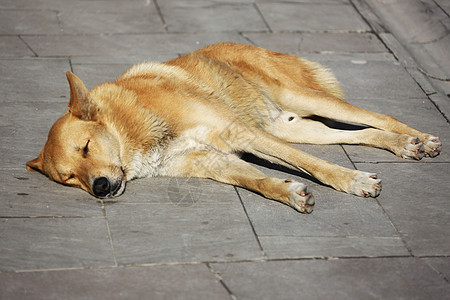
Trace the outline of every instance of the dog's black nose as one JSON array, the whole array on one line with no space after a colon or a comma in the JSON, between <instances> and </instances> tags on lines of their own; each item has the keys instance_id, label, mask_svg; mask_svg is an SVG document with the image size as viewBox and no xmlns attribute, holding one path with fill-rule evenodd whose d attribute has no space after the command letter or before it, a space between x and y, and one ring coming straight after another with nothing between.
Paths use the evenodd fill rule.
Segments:
<instances>
[{"instance_id":1,"label":"dog's black nose","mask_svg":"<svg viewBox=\"0 0 450 300\"><path fill-rule=\"evenodd\" d=\"M104 197L109 194L111 189L111 185L109 181L106 177L99 177L95 179L93 185L93 192L95 196L100 197Z\"/></svg>"}]
</instances>

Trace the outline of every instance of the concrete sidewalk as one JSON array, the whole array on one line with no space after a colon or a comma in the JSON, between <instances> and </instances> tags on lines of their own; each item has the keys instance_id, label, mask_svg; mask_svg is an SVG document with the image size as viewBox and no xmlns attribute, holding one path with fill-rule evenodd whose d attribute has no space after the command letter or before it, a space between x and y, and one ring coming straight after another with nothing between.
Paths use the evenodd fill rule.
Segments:
<instances>
[{"instance_id":1,"label":"concrete sidewalk","mask_svg":"<svg viewBox=\"0 0 450 300\"><path fill-rule=\"evenodd\" d=\"M0 0L0 299L450 299L450 258L450 150L449 97L422 71L428 67L417 60L417 46L413 56L398 31L388 20L376 0L213 0L178 1L172 0ZM116 78L132 64L145 60L166 60L219 41L247 43L282 52L300 55L330 67L341 82L350 102L362 107L391 115L418 129L439 136L443 143L443 153L434 159L426 158L419 162L403 160L386 151L358 146L329 146L299 145L299 149L344 166L377 173L383 181L383 191L377 199L363 199L332 190L305 176L249 158L258 168L273 176L294 178L309 185L316 198L316 210L310 215L303 215L286 206L245 190L207 180L171 178L151 178L130 182L125 194L112 203L100 202L83 191L59 185L39 174L27 172L23 164L38 155L51 125L67 108L69 89L63 72L70 69L91 88L96 84ZM427 0L440 24L448 31L450 7L446 0ZM397 21L406 16L399 14Z\"/></svg>"}]
</instances>

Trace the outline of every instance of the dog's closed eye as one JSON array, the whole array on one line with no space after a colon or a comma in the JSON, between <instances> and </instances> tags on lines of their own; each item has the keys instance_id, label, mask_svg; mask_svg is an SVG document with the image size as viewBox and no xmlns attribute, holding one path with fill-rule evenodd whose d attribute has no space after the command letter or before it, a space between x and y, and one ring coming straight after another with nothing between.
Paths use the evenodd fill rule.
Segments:
<instances>
[{"instance_id":1,"label":"dog's closed eye","mask_svg":"<svg viewBox=\"0 0 450 300\"><path fill-rule=\"evenodd\" d=\"M89 139L83 149L83 156L85 159L89 151L89 145L90 141Z\"/></svg>"}]
</instances>

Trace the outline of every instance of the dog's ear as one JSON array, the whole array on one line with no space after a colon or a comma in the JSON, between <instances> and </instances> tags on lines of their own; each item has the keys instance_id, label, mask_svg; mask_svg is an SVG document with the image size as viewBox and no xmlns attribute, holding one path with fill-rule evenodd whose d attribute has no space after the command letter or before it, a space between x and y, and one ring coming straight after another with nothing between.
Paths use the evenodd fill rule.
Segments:
<instances>
[{"instance_id":1,"label":"dog's ear","mask_svg":"<svg viewBox=\"0 0 450 300\"><path fill-rule=\"evenodd\" d=\"M26 165L27 170L30 171L38 171L42 173L44 172L43 169L43 148L40 154L37 158L27 162Z\"/></svg>"},{"instance_id":2,"label":"dog's ear","mask_svg":"<svg viewBox=\"0 0 450 300\"><path fill-rule=\"evenodd\" d=\"M95 105L89 100L88 95L89 92L81 80L71 72L67 70L66 75L69 83L70 89L70 101L69 103L70 111L72 115L84 120L93 120L96 110Z\"/></svg>"}]
</instances>

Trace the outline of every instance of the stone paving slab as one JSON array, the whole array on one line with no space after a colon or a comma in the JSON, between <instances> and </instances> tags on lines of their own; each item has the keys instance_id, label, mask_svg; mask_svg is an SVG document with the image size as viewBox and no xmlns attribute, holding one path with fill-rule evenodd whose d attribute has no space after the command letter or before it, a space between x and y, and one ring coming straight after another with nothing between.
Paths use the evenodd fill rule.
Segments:
<instances>
[{"instance_id":1,"label":"stone paving slab","mask_svg":"<svg viewBox=\"0 0 450 300\"><path fill-rule=\"evenodd\" d=\"M172 50L172 53L147 53L147 55L137 56L138 55L115 56L79 56L71 58L72 65L108 65L121 64L132 65L140 62L149 61L155 61L162 62L173 59L179 56L179 54L174 54Z\"/></svg>"},{"instance_id":2,"label":"stone paving slab","mask_svg":"<svg viewBox=\"0 0 450 300\"><path fill-rule=\"evenodd\" d=\"M439 109L446 117L448 120L450 117L450 101L448 101L448 97L438 94L434 94L436 95L430 95L430 99L436 104Z\"/></svg>"},{"instance_id":3,"label":"stone paving slab","mask_svg":"<svg viewBox=\"0 0 450 300\"><path fill-rule=\"evenodd\" d=\"M0 201L0 217L99 217L103 216L102 210L98 200L82 190L66 187L51 181L44 176L39 176L28 171L24 167L20 169L0 169L0 180L2 184L0 187L0 192L2 196L2 201Z\"/></svg>"},{"instance_id":4,"label":"stone paving slab","mask_svg":"<svg viewBox=\"0 0 450 300\"><path fill-rule=\"evenodd\" d=\"M257 45L264 48L279 52L293 54L302 55L309 52L339 52L344 53L379 52L386 52L385 46L380 42L376 36L370 33L309 33L289 33L291 32L275 33L245 32L243 35Z\"/></svg>"},{"instance_id":5,"label":"stone paving slab","mask_svg":"<svg viewBox=\"0 0 450 300\"><path fill-rule=\"evenodd\" d=\"M21 93L28 92L30 102L20 102L22 101L0 103L1 107L0 118L0 131L2 142L0 145L0 168L17 168L24 169L26 162L37 157L44 145L48 132L52 125L67 109L68 97L54 99L45 97L46 92L42 92L42 95L37 95L41 101L31 102L37 98L32 98L32 91L18 91ZM68 84L64 82L65 87L68 91ZM24 98L24 96L18 96L17 99ZM48 93L55 93L54 89ZM56 82L55 89L58 89ZM64 74L62 69L60 73ZM67 90L64 94L69 93ZM48 100L50 102L43 102Z\"/></svg>"},{"instance_id":6,"label":"stone paving slab","mask_svg":"<svg viewBox=\"0 0 450 300\"><path fill-rule=\"evenodd\" d=\"M240 1L228 2L200 0L188 1L172 1L159 1L158 3L163 15L169 32L213 32L236 31L268 31L269 29L264 22L255 6L251 3L241 3Z\"/></svg>"},{"instance_id":7,"label":"stone paving slab","mask_svg":"<svg viewBox=\"0 0 450 300\"><path fill-rule=\"evenodd\" d=\"M154 179L138 180L132 185L124 196L120 198L118 203L104 206L110 227L115 254L118 264L142 264L168 262L190 262L258 259L262 258L262 254L240 201L233 186L225 185L208 180L203 180L178 178L156 178Z\"/></svg>"},{"instance_id":8,"label":"stone paving slab","mask_svg":"<svg viewBox=\"0 0 450 300\"><path fill-rule=\"evenodd\" d=\"M0 262L0 271L40 269L69 268L79 267L110 266L115 264L108 234L106 222L103 217L96 218L0 218L0 251L2 255Z\"/></svg>"},{"instance_id":9,"label":"stone paving slab","mask_svg":"<svg viewBox=\"0 0 450 300\"><path fill-rule=\"evenodd\" d=\"M84 83L87 88L90 89L94 88L96 86L105 82L110 82L115 80L127 70L132 66L129 64L81 64L79 65L73 65L73 71Z\"/></svg>"},{"instance_id":10,"label":"stone paving slab","mask_svg":"<svg viewBox=\"0 0 450 300\"><path fill-rule=\"evenodd\" d=\"M354 9L351 5L343 3L293 3L289 2L265 3L257 4L269 26L274 31L329 31L333 32L346 31L355 31L360 32L370 30L368 26ZM326 23L322 20L326 14ZM331 10L333 13L329 14Z\"/></svg>"},{"instance_id":11,"label":"stone paving slab","mask_svg":"<svg viewBox=\"0 0 450 300\"><path fill-rule=\"evenodd\" d=\"M416 258L390 258L386 259L353 259L331 260L316 260L246 263L212 264L211 268L219 274L233 295L238 299L377 299L444 299L450 292L450 285L425 263Z\"/></svg>"},{"instance_id":12,"label":"stone paving slab","mask_svg":"<svg viewBox=\"0 0 450 300\"><path fill-rule=\"evenodd\" d=\"M238 188L239 194L246 208L247 213L265 253L270 258L295 258L341 256L386 256L409 255L408 251L388 219L384 215L383 210L374 199L367 199L345 194L334 190L301 173L291 171L284 168L273 168L274 166L253 158L248 160L266 174L270 176L293 179L307 184L309 190L315 196L316 204L314 212L309 215L302 215L286 205L267 199L244 189ZM306 152L348 168L354 168L340 146L336 145L295 145ZM364 171L371 171L370 164Z\"/></svg>"},{"instance_id":13,"label":"stone paving slab","mask_svg":"<svg viewBox=\"0 0 450 300\"><path fill-rule=\"evenodd\" d=\"M307 183L316 199L316 207L313 213L309 215L302 215L286 206L263 198L250 192L239 189L240 195L258 238L264 251L269 258L290 258L358 256L389 256L408 255L408 252L390 222L384 215L383 211L374 199L363 199L332 190L328 187Z\"/></svg>"},{"instance_id":14,"label":"stone paving slab","mask_svg":"<svg viewBox=\"0 0 450 300\"><path fill-rule=\"evenodd\" d=\"M73 1L70 10L64 7L58 16L60 20L62 29L65 34L111 34L140 33L165 32L164 26L158 14L156 7L149 1L144 1L134 0L132 1L111 1L107 2L103 1Z\"/></svg>"},{"instance_id":15,"label":"stone paving slab","mask_svg":"<svg viewBox=\"0 0 450 300\"><path fill-rule=\"evenodd\" d=\"M361 60L353 58L347 61L336 61L328 60L323 63L331 69L336 76L346 94L346 98L350 100L356 98L423 98L423 92L414 80L410 76L405 69L395 62ZM321 59L327 60L330 56Z\"/></svg>"},{"instance_id":16,"label":"stone paving slab","mask_svg":"<svg viewBox=\"0 0 450 300\"><path fill-rule=\"evenodd\" d=\"M0 58L11 57L21 57L34 56L34 54L20 38L16 36L0 36Z\"/></svg>"},{"instance_id":17,"label":"stone paving slab","mask_svg":"<svg viewBox=\"0 0 450 300\"><path fill-rule=\"evenodd\" d=\"M53 271L16 273L0 273L0 299L47 299L96 299L100 297L106 299L219 299L230 299L229 294L210 270L203 264L197 265L176 265L143 267L111 268L88 270Z\"/></svg>"},{"instance_id":18,"label":"stone paving slab","mask_svg":"<svg viewBox=\"0 0 450 300\"><path fill-rule=\"evenodd\" d=\"M450 258L448 257L430 257L428 258L423 258L422 261L424 261L443 277L447 282L450 278Z\"/></svg>"},{"instance_id":19,"label":"stone paving slab","mask_svg":"<svg viewBox=\"0 0 450 300\"><path fill-rule=\"evenodd\" d=\"M450 181L448 174L450 167L450 163L412 164L408 163L388 164L370 164L370 169L377 173L383 181L383 191L377 199L383 207L392 222L413 254L417 256L450 255L450 241L448 233L450 229L450 217L448 213L450 206L449 198L450 190ZM368 164L355 164L359 167L366 168Z\"/></svg>"},{"instance_id":20,"label":"stone paving slab","mask_svg":"<svg viewBox=\"0 0 450 300\"><path fill-rule=\"evenodd\" d=\"M126 56L132 53L136 56L145 56L150 57L156 54L169 54L176 55L180 53L187 53L211 44L224 41L245 43L247 42L240 34L232 32L207 33L178 34L138 34L116 35L67 35L45 36L23 36L23 38L38 55L42 57L67 56ZM78 47L73 47L74 43Z\"/></svg>"},{"instance_id":21,"label":"stone paving slab","mask_svg":"<svg viewBox=\"0 0 450 300\"><path fill-rule=\"evenodd\" d=\"M449 139L448 121L439 113L447 115L448 99L437 92L403 46L363 0L237 0L191 1L103 0L81 1L39 0L2 0L0 5L0 179L2 183L0 209L0 298L13 299L95 298L208 299L324 299L419 298L442 299L449 293L448 190L449 155L445 149ZM130 182L123 197L102 203L83 191L57 184L38 174L26 172L24 162L37 156L51 125L66 109L69 91L64 72L72 69L90 87L117 77L131 64L148 60L163 61L219 41L250 43L278 51L297 54L330 67L342 83L350 102L373 110L391 114L417 128L440 136L444 143L444 152L436 159L425 159L418 163L398 159L389 152L362 147L300 145L299 149L344 166L378 173L383 180L383 193L376 199L362 199L335 191L304 174L277 167L247 156L247 160L271 176L296 179L307 184L316 197L316 210L310 215L299 214L289 207L245 190L207 180L171 178L152 178ZM439 15L440 22L448 25L448 14ZM435 0L432 5L443 7L443 1ZM435 101L440 113L429 101Z\"/></svg>"},{"instance_id":22,"label":"stone paving slab","mask_svg":"<svg viewBox=\"0 0 450 300\"><path fill-rule=\"evenodd\" d=\"M0 59L0 74L2 75L0 83L0 89L2 93L0 96L0 103L7 102L25 102L48 101L56 98L64 97L68 94L67 89L68 85L65 76L65 71L70 69L70 65L68 59L42 59L38 58L28 59L14 59Z\"/></svg>"},{"instance_id":23,"label":"stone paving slab","mask_svg":"<svg viewBox=\"0 0 450 300\"><path fill-rule=\"evenodd\" d=\"M0 34L58 34L62 32L59 26L58 16L56 11L44 10L2 10L0 13L0 18L2 26L0 28Z\"/></svg>"}]
</instances>

